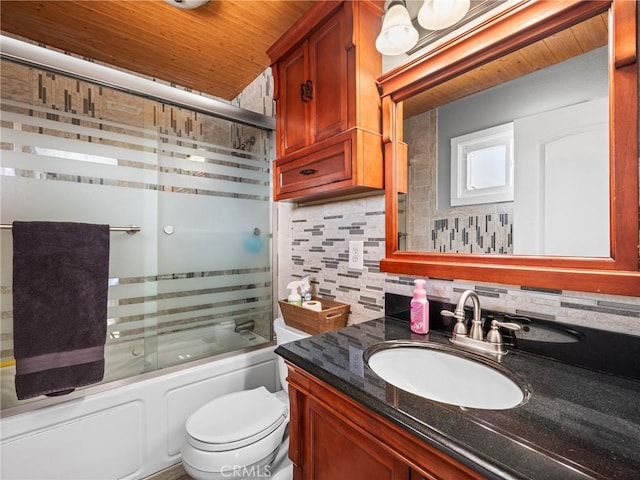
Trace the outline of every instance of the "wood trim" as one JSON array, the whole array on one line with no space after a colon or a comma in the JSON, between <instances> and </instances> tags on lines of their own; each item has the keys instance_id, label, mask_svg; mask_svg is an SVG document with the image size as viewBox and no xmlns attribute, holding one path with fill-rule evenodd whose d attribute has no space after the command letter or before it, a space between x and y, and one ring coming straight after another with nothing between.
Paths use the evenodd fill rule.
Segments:
<instances>
[{"instance_id":1,"label":"wood trim","mask_svg":"<svg viewBox=\"0 0 640 480\"><path fill-rule=\"evenodd\" d=\"M566 290L582 292L608 293L638 297L640 290L640 274L634 272L591 269L578 269L543 267L510 266L498 264L478 263L453 263L449 260L445 262L439 262L420 258L412 259L407 258L400 254L396 253L380 261L381 271L391 273L447 279L451 278L475 280L494 283L558 290Z\"/></svg>"},{"instance_id":2,"label":"wood trim","mask_svg":"<svg viewBox=\"0 0 640 480\"><path fill-rule=\"evenodd\" d=\"M418 59L379 78L387 124L384 130L385 153L391 152L392 158L386 157L386 229L386 258L381 261L381 271L439 278L466 279L545 288L640 296L640 274L638 267L638 72L635 48L631 54L629 44L636 42L636 2L625 0L584 2L579 0L562 2L536 1L517 5ZM394 135L396 119L393 105L414 94L469 70L590 17L606 11L610 6L613 20L610 35L613 51L620 52L620 66L610 65L611 231L611 258L601 258L446 254L398 251L397 226L397 149L386 145L399 141Z\"/></svg>"},{"instance_id":3,"label":"wood trim","mask_svg":"<svg viewBox=\"0 0 640 480\"><path fill-rule=\"evenodd\" d=\"M392 131L394 120L397 116L395 108L398 107L402 108L402 104L393 103L390 96L386 96L382 98L381 106L382 110L382 141L386 144L392 142L393 138Z\"/></svg>"},{"instance_id":4,"label":"wood trim","mask_svg":"<svg viewBox=\"0 0 640 480\"><path fill-rule=\"evenodd\" d=\"M342 7L343 1L324 0L317 2L302 15L291 28L284 33L267 51L267 55L271 60L272 64L285 55L290 49L294 48L308 37L310 33L319 27L318 22L318 18L326 18Z\"/></svg>"},{"instance_id":5,"label":"wood trim","mask_svg":"<svg viewBox=\"0 0 640 480\"><path fill-rule=\"evenodd\" d=\"M401 142L397 142L396 147L397 149L395 154L399 160L399 164L396 169L397 183L397 189L398 193L408 193L408 144Z\"/></svg>"},{"instance_id":6,"label":"wood trim","mask_svg":"<svg viewBox=\"0 0 640 480\"><path fill-rule=\"evenodd\" d=\"M635 56L637 7L636 1L618 0L613 3L611 15L615 27L610 34L614 56L623 53L626 57L622 58L619 66L615 60L610 68L610 138L612 139L610 147L611 168L611 211L610 216L612 224L611 235L612 254L616 264L616 269L638 270L638 246L639 242L638 221L638 188L638 72L637 57ZM640 281L636 281L635 295L640 297ZM633 43L628 36L633 33ZM634 49L627 48L631 42Z\"/></svg>"},{"instance_id":7,"label":"wood trim","mask_svg":"<svg viewBox=\"0 0 640 480\"><path fill-rule=\"evenodd\" d=\"M636 0L619 0L615 2L613 13L613 20L614 27L613 29L615 37L613 42L614 46L614 64L617 69L637 62L637 28L636 22L629 21L629 19L636 17L637 4Z\"/></svg>"},{"instance_id":8,"label":"wood trim","mask_svg":"<svg viewBox=\"0 0 640 480\"><path fill-rule=\"evenodd\" d=\"M304 450L302 439L303 426L304 396L295 388L290 387L288 392L290 405L290 419L289 428L290 433L289 456L295 466L301 466L303 462Z\"/></svg>"}]
</instances>

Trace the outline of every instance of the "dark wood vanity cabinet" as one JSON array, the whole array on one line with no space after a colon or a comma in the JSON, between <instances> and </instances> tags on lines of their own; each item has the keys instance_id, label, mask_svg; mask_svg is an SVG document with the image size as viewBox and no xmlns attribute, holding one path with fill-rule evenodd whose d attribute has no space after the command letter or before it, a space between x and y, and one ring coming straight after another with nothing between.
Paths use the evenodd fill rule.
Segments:
<instances>
[{"instance_id":1,"label":"dark wood vanity cabinet","mask_svg":"<svg viewBox=\"0 0 640 480\"><path fill-rule=\"evenodd\" d=\"M289 372L288 380L291 414L289 455L294 463L294 480L334 480L338 479L361 480L391 480L480 479L484 477L353 400L295 366L288 364Z\"/></svg>"},{"instance_id":2,"label":"dark wood vanity cabinet","mask_svg":"<svg viewBox=\"0 0 640 480\"><path fill-rule=\"evenodd\" d=\"M364 192L383 188L383 172L380 101L375 79L381 72L381 57L374 47L382 13L382 2L365 0L357 2L318 2L286 33L267 52L271 59L275 85L274 98L276 105L276 148L277 158L274 165L274 199L304 201Z\"/></svg>"}]
</instances>

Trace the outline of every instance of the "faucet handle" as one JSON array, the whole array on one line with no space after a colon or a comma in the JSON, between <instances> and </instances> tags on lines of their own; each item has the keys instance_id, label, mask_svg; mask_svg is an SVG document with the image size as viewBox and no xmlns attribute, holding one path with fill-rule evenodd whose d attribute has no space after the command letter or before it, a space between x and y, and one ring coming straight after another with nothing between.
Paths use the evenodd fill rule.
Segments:
<instances>
[{"instance_id":1,"label":"faucet handle","mask_svg":"<svg viewBox=\"0 0 640 480\"><path fill-rule=\"evenodd\" d=\"M441 312L440 312L442 316L458 318L458 314L457 316L454 312L446 310L441 310Z\"/></svg>"},{"instance_id":2,"label":"faucet handle","mask_svg":"<svg viewBox=\"0 0 640 480\"><path fill-rule=\"evenodd\" d=\"M522 327L519 324L511 322L501 322L496 320L492 320L491 325L491 330L487 333L486 340L491 343L501 344L503 340L502 341L502 336L499 330L499 326L510 330L515 331L521 330Z\"/></svg>"},{"instance_id":3,"label":"faucet handle","mask_svg":"<svg viewBox=\"0 0 640 480\"><path fill-rule=\"evenodd\" d=\"M493 328L495 324L496 328L498 327L502 327L513 331L518 331L522 329L521 325L517 323L513 322L501 322L496 320L492 320L492 328Z\"/></svg>"},{"instance_id":4,"label":"faucet handle","mask_svg":"<svg viewBox=\"0 0 640 480\"><path fill-rule=\"evenodd\" d=\"M452 317L458 319L454 327L453 332L454 335L461 335L466 336L468 333L467 328L465 324L465 318L464 311L458 311L457 308L455 313L447 310L441 310L441 315L445 317Z\"/></svg>"}]
</instances>

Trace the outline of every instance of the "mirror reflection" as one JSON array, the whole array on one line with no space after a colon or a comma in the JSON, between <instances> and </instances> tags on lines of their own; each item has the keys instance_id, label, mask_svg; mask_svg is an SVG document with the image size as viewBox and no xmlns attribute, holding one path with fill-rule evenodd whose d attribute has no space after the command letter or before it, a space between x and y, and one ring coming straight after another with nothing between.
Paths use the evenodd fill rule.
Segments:
<instances>
[{"instance_id":1,"label":"mirror reflection","mask_svg":"<svg viewBox=\"0 0 640 480\"><path fill-rule=\"evenodd\" d=\"M398 231L400 250L434 252L609 257L609 141L607 16L602 14L544 39L404 101L404 141L408 146L408 179L406 190L399 193Z\"/></svg>"}]
</instances>

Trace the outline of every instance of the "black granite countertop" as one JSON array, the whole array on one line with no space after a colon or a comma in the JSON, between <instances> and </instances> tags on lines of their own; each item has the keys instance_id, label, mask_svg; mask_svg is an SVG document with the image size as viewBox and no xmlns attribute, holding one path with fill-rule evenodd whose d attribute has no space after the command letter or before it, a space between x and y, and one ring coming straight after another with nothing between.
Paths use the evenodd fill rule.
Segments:
<instances>
[{"instance_id":1,"label":"black granite countertop","mask_svg":"<svg viewBox=\"0 0 640 480\"><path fill-rule=\"evenodd\" d=\"M365 349L383 341L405 339L426 340L450 345L447 334L435 331L425 336L411 333L407 322L385 317L279 346L276 353L374 411L489 478L562 480L569 479L640 479L640 384L638 380L600 372L513 349L501 358L501 363L524 378L531 385L532 395L528 402L516 408L505 410L466 409L425 399L398 389L393 396L394 403L387 402L389 386L362 362L362 354Z\"/></svg>"}]
</instances>

